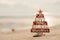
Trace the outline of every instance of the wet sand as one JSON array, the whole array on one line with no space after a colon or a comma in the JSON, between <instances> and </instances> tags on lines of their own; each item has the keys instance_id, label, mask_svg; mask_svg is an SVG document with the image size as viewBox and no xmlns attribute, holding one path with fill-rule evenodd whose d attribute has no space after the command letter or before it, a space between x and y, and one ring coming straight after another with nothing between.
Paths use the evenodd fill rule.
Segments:
<instances>
[{"instance_id":1,"label":"wet sand","mask_svg":"<svg viewBox=\"0 0 60 40\"><path fill-rule=\"evenodd\" d=\"M32 36L36 34L30 32L30 29L21 30L13 32L1 33L0 34L0 40L60 40L60 26L59 28L60 25L56 25L58 26L55 26L49 29L52 31L50 33L46 33L46 35L44 36L38 37L34 37Z\"/></svg>"}]
</instances>

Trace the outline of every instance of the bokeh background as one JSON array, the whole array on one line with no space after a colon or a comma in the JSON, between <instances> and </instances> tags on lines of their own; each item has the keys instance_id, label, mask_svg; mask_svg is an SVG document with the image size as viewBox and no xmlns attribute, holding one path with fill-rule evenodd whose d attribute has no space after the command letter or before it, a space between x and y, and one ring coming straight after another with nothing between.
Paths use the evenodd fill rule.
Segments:
<instances>
[{"instance_id":1,"label":"bokeh background","mask_svg":"<svg viewBox=\"0 0 60 40\"><path fill-rule=\"evenodd\" d=\"M0 31L5 31L6 30L7 31L13 28L17 30L23 29L27 29L33 27L31 26L33 21L34 21L35 17L35 15L39 9L43 10L43 14L45 15L45 19L48 23L49 27L56 26L54 25L59 25L60 23L59 24L60 20L60 0L0 0Z\"/></svg>"}]
</instances>

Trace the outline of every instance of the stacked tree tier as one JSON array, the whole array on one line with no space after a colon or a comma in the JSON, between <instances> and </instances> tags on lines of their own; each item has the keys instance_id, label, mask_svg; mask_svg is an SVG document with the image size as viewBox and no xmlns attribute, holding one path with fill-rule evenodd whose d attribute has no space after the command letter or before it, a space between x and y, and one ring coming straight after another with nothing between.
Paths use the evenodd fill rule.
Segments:
<instances>
[{"instance_id":1,"label":"stacked tree tier","mask_svg":"<svg viewBox=\"0 0 60 40\"><path fill-rule=\"evenodd\" d=\"M46 20L45 22L44 14L36 14L35 21L33 21L33 23L32 27L31 32L38 32L49 33L50 31L49 27L48 29L48 24Z\"/></svg>"}]
</instances>

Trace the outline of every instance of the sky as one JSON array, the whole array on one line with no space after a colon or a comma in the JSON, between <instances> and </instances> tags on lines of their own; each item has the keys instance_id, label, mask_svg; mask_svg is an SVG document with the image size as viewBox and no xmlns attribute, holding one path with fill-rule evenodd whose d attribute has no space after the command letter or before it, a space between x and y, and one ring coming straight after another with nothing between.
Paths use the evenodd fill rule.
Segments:
<instances>
[{"instance_id":1,"label":"sky","mask_svg":"<svg viewBox=\"0 0 60 40\"><path fill-rule=\"evenodd\" d=\"M0 0L0 16L28 16L33 15L40 9L42 9L45 14L48 15L59 15L60 17L60 0Z\"/></svg>"}]
</instances>

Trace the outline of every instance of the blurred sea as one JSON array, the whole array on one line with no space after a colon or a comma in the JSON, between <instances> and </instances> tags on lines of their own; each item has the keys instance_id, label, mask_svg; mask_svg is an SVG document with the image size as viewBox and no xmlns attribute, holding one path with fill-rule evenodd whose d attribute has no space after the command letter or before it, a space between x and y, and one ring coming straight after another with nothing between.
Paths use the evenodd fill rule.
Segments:
<instances>
[{"instance_id":1,"label":"blurred sea","mask_svg":"<svg viewBox=\"0 0 60 40\"><path fill-rule=\"evenodd\" d=\"M35 19L35 17L31 16L30 17L28 16L16 17L10 16L6 16L4 17L0 17L0 31L4 31L7 30L5 31L13 29L19 30L24 29L28 29L32 27L32 23ZM53 27L52 26L60 24L60 17L56 16L45 16L45 19L48 23L49 27Z\"/></svg>"}]
</instances>

